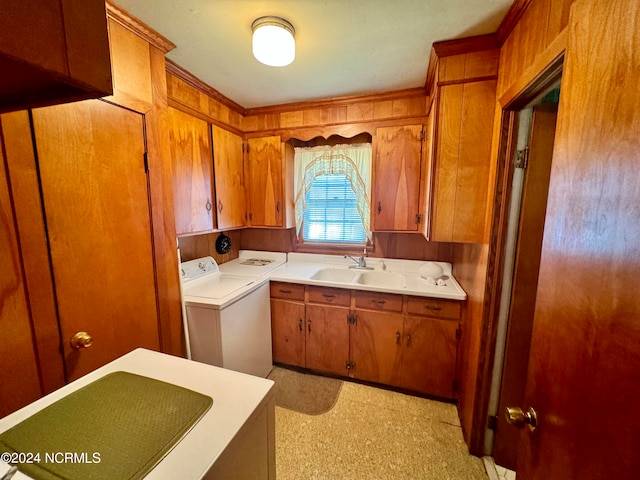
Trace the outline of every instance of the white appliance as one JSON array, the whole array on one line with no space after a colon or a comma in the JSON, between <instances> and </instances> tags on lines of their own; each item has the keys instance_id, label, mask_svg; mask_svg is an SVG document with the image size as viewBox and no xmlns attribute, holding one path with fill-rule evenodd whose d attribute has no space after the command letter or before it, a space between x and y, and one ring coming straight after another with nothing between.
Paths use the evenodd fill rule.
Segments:
<instances>
[{"instance_id":1,"label":"white appliance","mask_svg":"<svg viewBox=\"0 0 640 480\"><path fill-rule=\"evenodd\" d=\"M272 369L272 355L269 280L267 275L258 276L253 269L243 270L247 275L241 275L223 272L212 257L205 257L181 263L182 291L186 314L186 332L193 360L265 378ZM283 259L272 258L263 266L272 265L274 269L286 261L286 253Z\"/></svg>"}]
</instances>

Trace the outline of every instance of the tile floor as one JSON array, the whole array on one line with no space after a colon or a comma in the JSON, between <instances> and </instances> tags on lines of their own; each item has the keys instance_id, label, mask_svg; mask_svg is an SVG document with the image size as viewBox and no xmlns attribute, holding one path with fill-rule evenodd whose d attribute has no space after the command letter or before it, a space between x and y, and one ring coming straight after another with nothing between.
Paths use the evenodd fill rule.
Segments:
<instances>
[{"instance_id":1,"label":"tile floor","mask_svg":"<svg viewBox=\"0 0 640 480\"><path fill-rule=\"evenodd\" d=\"M489 477L489 480L516 480L516 472L495 464L494 459L491 457L484 456L483 460L485 467L485 469Z\"/></svg>"},{"instance_id":2,"label":"tile floor","mask_svg":"<svg viewBox=\"0 0 640 480\"><path fill-rule=\"evenodd\" d=\"M278 480L347 479L390 480L400 479L461 480L488 480L482 459L469 454L463 438L455 406L350 382L344 382L334 407L321 415L308 415L276 406L276 472Z\"/></svg>"}]
</instances>

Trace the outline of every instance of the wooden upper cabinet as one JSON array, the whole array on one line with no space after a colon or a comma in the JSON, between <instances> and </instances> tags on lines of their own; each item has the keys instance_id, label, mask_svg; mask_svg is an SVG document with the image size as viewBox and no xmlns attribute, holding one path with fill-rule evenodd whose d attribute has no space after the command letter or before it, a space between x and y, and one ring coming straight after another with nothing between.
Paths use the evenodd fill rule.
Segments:
<instances>
[{"instance_id":1,"label":"wooden upper cabinet","mask_svg":"<svg viewBox=\"0 0 640 480\"><path fill-rule=\"evenodd\" d=\"M177 235L210 231L214 229L215 215L213 193L212 174L213 162L209 126L206 122L173 108L169 108L169 133L172 161L176 231Z\"/></svg>"},{"instance_id":2,"label":"wooden upper cabinet","mask_svg":"<svg viewBox=\"0 0 640 480\"><path fill-rule=\"evenodd\" d=\"M486 213L490 174L491 147L496 89L496 80L484 80L443 86L439 87L436 113L437 117L437 133L434 162L431 222L429 239L433 241L481 243L484 238Z\"/></svg>"},{"instance_id":3,"label":"wooden upper cabinet","mask_svg":"<svg viewBox=\"0 0 640 480\"><path fill-rule=\"evenodd\" d=\"M212 126L214 172L215 192L218 229L241 227L245 225L246 208L243 161L243 141L240 136L216 126Z\"/></svg>"},{"instance_id":4,"label":"wooden upper cabinet","mask_svg":"<svg viewBox=\"0 0 640 480\"><path fill-rule=\"evenodd\" d=\"M420 188L422 147L423 137L423 125L385 127L376 129L375 147L374 176L372 212L373 220L373 229L377 231L417 231L420 224Z\"/></svg>"},{"instance_id":5,"label":"wooden upper cabinet","mask_svg":"<svg viewBox=\"0 0 640 480\"><path fill-rule=\"evenodd\" d=\"M0 112L4 112L104 96L112 93L112 86L105 4L104 0L87 0L83 1L67 0L34 0L27 2L20 0L7 0L2 2L2 11L0 18Z\"/></svg>"},{"instance_id":6,"label":"wooden upper cabinet","mask_svg":"<svg viewBox=\"0 0 640 480\"><path fill-rule=\"evenodd\" d=\"M247 165L248 176L247 183L247 199L249 218L249 223L253 226L275 227L288 228L293 226L293 149L289 144L283 145L279 136L269 136L271 137L250 138L247 143L248 152Z\"/></svg>"}]
</instances>

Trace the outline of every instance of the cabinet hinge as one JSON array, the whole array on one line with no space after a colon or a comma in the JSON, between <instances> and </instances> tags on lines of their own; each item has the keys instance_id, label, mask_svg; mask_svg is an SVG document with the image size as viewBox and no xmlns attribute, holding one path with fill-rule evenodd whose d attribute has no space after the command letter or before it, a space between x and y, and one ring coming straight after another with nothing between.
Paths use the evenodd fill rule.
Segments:
<instances>
[{"instance_id":1,"label":"cabinet hinge","mask_svg":"<svg viewBox=\"0 0 640 480\"><path fill-rule=\"evenodd\" d=\"M455 337L457 341L461 340L462 336L462 331L460 327L459 326L456 330L456 332Z\"/></svg>"},{"instance_id":2,"label":"cabinet hinge","mask_svg":"<svg viewBox=\"0 0 640 480\"><path fill-rule=\"evenodd\" d=\"M422 221L422 214L418 213L415 216L415 223L419 225Z\"/></svg>"},{"instance_id":3,"label":"cabinet hinge","mask_svg":"<svg viewBox=\"0 0 640 480\"><path fill-rule=\"evenodd\" d=\"M347 317L347 323L351 325L356 325L357 323L357 315L353 314L348 314Z\"/></svg>"},{"instance_id":4,"label":"cabinet hinge","mask_svg":"<svg viewBox=\"0 0 640 480\"><path fill-rule=\"evenodd\" d=\"M516 153L515 161L514 162L515 168L521 168L526 169L528 165L529 157L529 149L527 146L526 148L522 150L518 150Z\"/></svg>"},{"instance_id":5,"label":"cabinet hinge","mask_svg":"<svg viewBox=\"0 0 640 480\"><path fill-rule=\"evenodd\" d=\"M423 142L425 141L425 130L424 127L421 131L420 137L420 141Z\"/></svg>"},{"instance_id":6,"label":"cabinet hinge","mask_svg":"<svg viewBox=\"0 0 640 480\"><path fill-rule=\"evenodd\" d=\"M496 416L488 416L487 423L487 427L488 429L493 431L497 431L498 421L498 417Z\"/></svg>"},{"instance_id":7,"label":"cabinet hinge","mask_svg":"<svg viewBox=\"0 0 640 480\"><path fill-rule=\"evenodd\" d=\"M346 362L346 369L349 370L355 369L356 362L348 360Z\"/></svg>"},{"instance_id":8,"label":"cabinet hinge","mask_svg":"<svg viewBox=\"0 0 640 480\"><path fill-rule=\"evenodd\" d=\"M143 161L144 169L145 173L148 173L149 171L148 154L149 153L145 152L143 154Z\"/></svg>"}]
</instances>

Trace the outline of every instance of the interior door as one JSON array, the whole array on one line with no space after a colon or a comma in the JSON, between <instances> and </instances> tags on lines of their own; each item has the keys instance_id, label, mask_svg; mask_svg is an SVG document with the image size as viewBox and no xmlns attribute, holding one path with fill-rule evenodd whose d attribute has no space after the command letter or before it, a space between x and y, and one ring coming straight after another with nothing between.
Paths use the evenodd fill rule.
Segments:
<instances>
[{"instance_id":1,"label":"interior door","mask_svg":"<svg viewBox=\"0 0 640 480\"><path fill-rule=\"evenodd\" d=\"M528 364L541 250L557 116L557 103L544 103L534 107L528 144L529 157L525 172L514 266L506 344L499 403L497 428L495 434L493 455L497 464L515 471L517 455L519 432L508 425L506 417L502 414L508 406L519 405L523 402Z\"/></svg>"},{"instance_id":2,"label":"interior door","mask_svg":"<svg viewBox=\"0 0 640 480\"><path fill-rule=\"evenodd\" d=\"M640 74L640 37L637 33L640 14L636 0L584 0L573 3L571 17L551 177L537 293L527 387L523 408L533 407L537 411L538 427L533 433L524 427L520 436L517 472L518 480L614 479L627 480L638 478L640 469L640 416L635 412L640 396L640 303L638 297L638 280L640 273L640 176L638 172L640 144L640 98L636 82Z\"/></svg>"},{"instance_id":3,"label":"interior door","mask_svg":"<svg viewBox=\"0 0 640 480\"><path fill-rule=\"evenodd\" d=\"M143 116L99 99L33 110L33 125L38 161L58 313L68 380L73 380L137 347L159 350L159 337L147 178L143 157L145 150ZM70 340L79 332L87 332L94 340L90 348L72 348Z\"/></svg>"}]
</instances>

